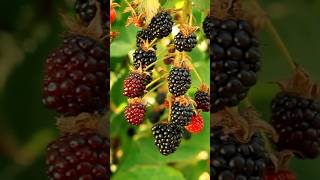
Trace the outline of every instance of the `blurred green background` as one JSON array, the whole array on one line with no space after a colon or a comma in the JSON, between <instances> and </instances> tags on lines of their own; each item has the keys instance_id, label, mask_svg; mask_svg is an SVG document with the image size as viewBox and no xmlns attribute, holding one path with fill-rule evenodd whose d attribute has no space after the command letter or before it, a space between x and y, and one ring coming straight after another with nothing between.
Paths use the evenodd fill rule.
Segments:
<instances>
[{"instance_id":1,"label":"blurred green background","mask_svg":"<svg viewBox=\"0 0 320 180\"><path fill-rule=\"evenodd\" d=\"M66 1L62 0L12 0L8 1L2 0L0 4L1 9L0 14L0 180L18 180L29 179L38 180L47 179L45 175L45 160L44 155L46 144L56 136L55 121L56 114L44 108L41 101L42 63L53 48L59 44L61 35L64 29L59 13L64 12L71 12L73 0ZM262 0L262 4L272 20L295 60L309 71L313 78L320 81L319 61L320 55L319 37L320 27L319 19L320 15L320 1L314 0ZM173 168L162 165L173 161L182 162L191 161L200 150L208 148L207 142L198 141L208 137L208 128L202 134L193 136L191 141L185 141L175 155L159 161L159 155L155 150L150 138L138 139L140 144L134 143L126 136L126 132L122 132L127 147L133 147L126 152L132 152L126 157L122 156L123 170L133 167L137 162L149 166L139 166L141 175L146 175L151 171L155 171L158 175L169 174L177 178L198 176L206 169L207 165L204 161L200 161L196 164L188 164L184 167ZM259 34L262 44L263 60L263 67L258 85L251 91L250 100L254 103L265 119L269 118L269 108L270 100L278 90L275 86L267 83L269 81L285 78L290 75L290 69L281 53L272 40L269 32L264 30ZM318 169L319 160L294 160L290 167L297 175L299 180L317 180L320 175ZM119 49L124 53L133 48L136 29L131 27L127 31L122 27L125 16L118 12L118 17L113 29L119 31L131 43L120 44ZM111 67L115 70L117 65L122 63L125 54L112 55ZM121 113L113 116L117 120L116 124L124 130L128 129ZM118 105L123 104L124 98L117 96ZM110 54L120 53L120 51L114 51ZM129 163L130 158L137 160ZM128 72L123 72L122 77ZM117 133L114 129L113 136ZM135 171L126 172L130 174ZM203 59L201 55L198 59ZM156 167L151 165L161 165ZM119 173L119 177L124 176Z\"/></svg>"}]
</instances>

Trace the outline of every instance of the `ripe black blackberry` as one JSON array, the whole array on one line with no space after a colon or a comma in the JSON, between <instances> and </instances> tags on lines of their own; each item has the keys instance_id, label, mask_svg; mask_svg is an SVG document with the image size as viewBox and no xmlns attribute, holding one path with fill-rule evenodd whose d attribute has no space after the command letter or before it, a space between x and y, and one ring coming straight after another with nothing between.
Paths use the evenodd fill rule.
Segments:
<instances>
[{"instance_id":1,"label":"ripe black blackberry","mask_svg":"<svg viewBox=\"0 0 320 180\"><path fill-rule=\"evenodd\" d=\"M82 21L86 23L90 23L93 18L95 17L97 9L95 0L76 0L74 7L74 8L76 12L79 16Z\"/></svg>"},{"instance_id":2,"label":"ripe black blackberry","mask_svg":"<svg viewBox=\"0 0 320 180\"><path fill-rule=\"evenodd\" d=\"M110 177L109 162L109 144L106 138L97 133L96 133L91 130L82 130L78 133L68 134L63 135L59 139L52 142L48 145L47 152L47 162L48 167L47 174L50 179L90 179L103 180Z\"/></svg>"},{"instance_id":3,"label":"ripe black blackberry","mask_svg":"<svg viewBox=\"0 0 320 180\"><path fill-rule=\"evenodd\" d=\"M191 86L191 75L189 69L185 67L173 67L170 72L169 77L168 75L168 80L169 86L168 84L169 92L172 93L175 97L180 96L185 94Z\"/></svg>"},{"instance_id":4,"label":"ripe black blackberry","mask_svg":"<svg viewBox=\"0 0 320 180\"><path fill-rule=\"evenodd\" d=\"M180 127L175 124L170 123L168 124L163 124L159 123L161 124L157 124L152 127L152 133L154 138L154 142L156 146L157 146L161 154L166 155L168 155L175 152L177 148L180 144L182 136L182 132L181 127Z\"/></svg>"},{"instance_id":5,"label":"ripe black blackberry","mask_svg":"<svg viewBox=\"0 0 320 180\"><path fill-rule=\"evenodd\" d=\"M151 68L145 69L145 68L157 60L156 53L153 49L150 49L148 50L141 47L139 47L134 53L133 55L134 59L134 66L137 70L142 64L142 69L149 70L153 69L154 66L150 67Z\"/></svg>"},{"instance_id":6,"label":"ripe black blackberry","mask_svg":"<svg viewBox=\"0 0 320 180\"><path fill-rule=\"evenodd\" d=\"M209 88L204 84L202 84L195 94L195 96L194 100L196 104L196 108L199 109L200 109L205 112L208 112L210 109L210 103Z\"/></svg>"},{"instance_id":7,"label":"ripe black blackberry","mask_svg":"<svg viewBox=\"0 0 320 180\"><path fill-rule=\"evenodd\" d=\"M174 38L174 44L176 49L181 52L183 51L187 51L189 52L196 46L197 42L197 38L195 34L195 33L188 34L187 36L185 35L180 31Z\"/></svg>"},{"instance_id":8,"label":"ripe black blackberry","mask_svg":"<svg viewBox=\"0 0 320 180\"><path fill-rule=\"evenodd\" d=\"M211 70L211 83L212 87L211 102L211 111L216 112L225 108L226 107L230 107L238 105L240 101L244 99L252 86L256 84L257 78L257 73L260 69L260 54L258 48L258 43L251 26L246 21L242 20L229 19L225 20L220 20L214 17L214 25L210 35L212 35L210 48Z\"/></svg>"},{"instance_id":9,"label":"ripe black blackberry","mask_svg":"<svg viewBox=\"0 0 320 180\"><path fill-rule=\"evenodd\" d=\"M64 38L63 44L52 53L49 56L46 60L45 67L45 72L43 92L43 102L48 108L52 108L66 116L73 115L77 115L82 112L87 112L92 113L97 111L100 112L106 109L108 102L107 93L109 92L108 67L107 50L98 42L89 37L72 34Z\"/></svg>"},{"instance_id":10,"label":"ripe black blackberry","mask_svg":"<svg viewBox=\"0 0 320 180\"><path fill-rule=\"evenodd\" d=\"M223 180L227 179L234 180L250 179L259 180L263 179L263 174L266 169L267 161L267 154L264 147L264 143L261 137L257 134L252 136L248 143L241 143L237 141L233 134L224 134L222 127L212 127L210 133L210 178L217 180Z\"/></svg>"},{"instance_id":11,"label":"ripe black blackberry","mask_svg":"<svg viewBox=\"0 0 320 180\"><path fill-rule=\"evenodd\" d=\"M211 15L207 16L203 22L203 25L202 23L203 30L207 38L211 39L211 35L212 31L215 26L215 23L213 22L214 20L213 16L209 16Z\"/></svg>"},{"instance_id":12,"label":"ripe black blackberry","mask_svg":"<svg viewBox=\"0 0 320 180\"><path fill-rule=\"evenodd\" d=\"M149 25L149 28L153 36L160 39L167 36L171 33L173 24L172 16L166 11L160 11L153 17Z\"/></svg>"},{"instance_id":13,"label":"ripe black blackberry","mask_svg":"<svg viewBox=\"0 0 320 180\"><path fill-rule=\"evenodd\" d=\"M272 104L272 124L276 130L279 135L279 140L277 144L277 147L282 150L285 149L289 149L294 150L297 156L301 158L315 158L319 155L320 151L320 101L300 96L296 94L281 92L273 99Z\"/></svg>"},{"instance_id":14,"label":"ripe black blackberry","mask_svg":"<svg viewBox=\"0 0 320 180\"><path fill-rule=\"evenodd\" d=\"M174 123L180 126L187 126L191 121L192 116L194 112L193 109L192 105L188 102L187 103L187 99L183 98L176 99L174 103L172 104L171 109L170 119L172 123Z\"/></svg>"},{"instance_id":15,"label":"ripe black blackberry","mask_svg":"<svg viewBox=\"0 0 320 180\"><path fill-rule=\"evenodd\" d=\"M136 46L139 47L142 45L143 41L147 42L148 41L150 43L155 39L153 35L149 29L144 29L140 31L139 31L136 36Z\"/></svg>"}]
</instances>

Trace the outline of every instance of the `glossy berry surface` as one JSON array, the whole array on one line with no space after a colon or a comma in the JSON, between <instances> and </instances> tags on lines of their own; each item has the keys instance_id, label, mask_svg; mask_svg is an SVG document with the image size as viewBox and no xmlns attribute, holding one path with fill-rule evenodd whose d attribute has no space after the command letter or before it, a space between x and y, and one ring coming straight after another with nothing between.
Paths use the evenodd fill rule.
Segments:
<instances>
[{"instance_id":1,"label":"glossy berry surface","mask_svg":"<svg viewBox=\"0 0 320 180\"><path fill-rule=\"evenodd\" d=\"M180 145L182 136L182 132L181 127L180 127L175 124L170 123L168 124L157 124L152 127L152 133L154 138L154 142L155 144L158 148L160 153L164 155L168 155L175 152L178 146Z\"/></svg>"},{"instance_id":2,"label":"glossy berry surface","mask_svg":"<svg viewBox=\"0 0 320 180\"><path fill-rule=\"evenodd\" d=\"M174 38L174 44L176 49L181 52L185 51L189 52L195 47L197 43L197 39L195 33L192 33L187 36L187 37L182 34L180 31Z\"/></svg>"},{"instance_id":3,"label":"glossy berry surface","mask_svg":"<svg viewBox=\"0 0 320 180\"><path fill-rule=\"evenodd\" d=\"M189 125L185 126L185 129L189 132L193 134L196 134L201 132L203 128L204 124L203 117L202 118L201 114L195 113L194 114L191 119L191 123L190 121Z\"/></svg>"},{"instance_id":4,"label":"glossy berry surface","mask_svg":"<svg viewBox=\"0 0 320 180\"><path fill-rule=\"evenodd\" d=\"M210 110L210 97L208 93L201 91L198 90L195 94L195 98L194 100L196 103L196 107L197 109L201 109L202 111L207 112Z\"/></svg>"},{"instance_id":5,"label":"glossy berry surface","mask_svg":"<svg viewBox=\"0 0 320 180\"><path fill-rule=\"evenodd\" d=\"M49 108L54 109L60 113L66 115L76 115L82 112L95 112L104 110L109 102L107 98L109 83L108 65L107 58L106 49L93 39L84 36L76 35L73 35L66 37L60 47L50 54L45 63L43 95L43 103Z\"/></svg>"},{"instance_id":6,"label":"glossy berry surface","mask_svg":"<svg viewBox=\"0 0 320 180\"><path fill-rule=\"evenodd\" d=\"M210 177L215 180L236 180L240 179L247 180L262 180L264 173L266 169L267 160L266 152L264 147L264 143L261 137L257 135L252 136L248 143L241 143L237 141L235 137L231 134L225 135L220 127L211 128L210 137Z\"/></svg>"},{"instance_id":7,"label":"glossy berry surface","mask_svg":"<svg viewBox=\"0 0 320 180\"><path fill-rule=\"evenodd\" d=\"M191 122L191 118L194 112L193 113L193 108L191 104L187 105L186 106L179 103L180 102L176 102L172 104L171 111L171 117L170 115L171 122L176 124L180 126L186 126Z\"/></svg>"},{"instance_id":8,"label":"glossy berry surface","mask_svg":"<svg viewBox=\"0 0 320 180\"><path fill-rule=\"evenodd\" d=\"M279 140L277 146L280 150L287 149L295 150L298 157L303 158L314 158L318 157L320 150L320 102L316 100L306 98L298 96L294 94L286 93L282 92L275 97L272 102L272 125L276 130L279 136Z\"/></svg>"},{"instance_id":9,"label":"glossy berry surface","mask_svg":"<svg viewBox=\"0 0 320 180\"><path fill-rule=\"evenodd\" d=\"M210 48L211 70L211 111L214 112L220 111L226 107L232 107L238 105L240 101L246 97L251 87L257 83L257 74L261 67L260 58L260 54L258 48L258 42L250 25L246 21L240 20L220 20L213 17L211 23L212 28L210 34L210 41L211 45Z\"/></svg>"},{"instance_id":10,"label":"glossy berry surface","mask_svg":"<svg viewBox=\"0 0 320 180\"><path fill-rule=\"evenodd\" d=\"M138 103L131 103L133 104L129 104L125 109L125 113L124 111L125 117L128 122L129 123L133 125L140 125L143 121L145 116L146 108L144 104Z\"/></svg>"},{"instance_id":11,"label":"glossy berry surface","mask_svg":"<svg viewBox=\"0 0 320 180\"><path fill-rule=\"evenodd\" d=\"M140 97L144 95L145 87L146 89L145 82L145 78L142 74L138 73L130 73L126 79L125 78L124 83L123 94L129 98Z\"/></svg>"},{"instance_id":12,"label":"glossy berry surface","mask_svg":"<svg viewBox=\"0 0 320 180\"><path fill-rule=\"evenodd\" d=\"M142 64L142 69L144 69L151 64L157 60L156 53L156 52L152 50L147 50L146 52L143 48L139 47L140 48L136 49L133 55L134 59L134 66L137 70ZM153 66L149 68L145 70L148 70L153 69Z\"/></svg>"},{"instance_id":13,"label":"glossy berry surface","mask_svg":"<svg viewBox=\"0 0 320 180\"><path fill-rule=\"evenodd\" d=\"M47 163L48 167L47 172L49 179L56 180L74 180L87 179L104 180L110 178L109 163L109 145L107 139L96 133L90 130L82 130L81 132L73 134L67 134L62 136L58 139L52 142L48 145L47 152Z\"/></svg>"},{"instance_id":14,"label":"glossy berry surface","mask_svg":"<svg viewBox=\"0 0 320 180\"><path fill-rule=\"evenodd\" d=\"M185 94L191 86L191 75L188 69L184 68L173 67L171 70L168 77L169 87L169 92L173 94L175 97L180 96Z\"/></svg>"},{"instance_id":15,"label":"glossy berry surface","mask_svg":"<svg viewBox=\"0 0 320 180\"><path fill-rule=\"evenodd\" d=\"M76 0L75 3L74 8L76 12L79 16L81 20L87 23L91 23L89 22L95 17L97 9L95 0Z\"/></svg>"},{"instance_id":16,"label":"glossy berry surface","mask_svg":"<svg viewBox=\"0 0 320 180\"><path fill-rule=\"evenodd\" d=\"M139 31L136 36L136 46L139 47L141 46L144 41L146 44L146 42L151 43L153 39L154 40L155 39L153 35L149 29L144 29L140 31Z\"/></svg>"},{"instance_id":17,"label":"glossy berry surface","mask_svg":"<svg viewBox=\"0 0 320 180\"><path fill-rule=\"evenodd\" d=\"M160 39L167 36L171 33L173 24L172 16L167 12L165 11L160 11L162 12L158 12L151 20L150 25L149 23L149 28L153 36Z\"/></svg>"}]
</instances>

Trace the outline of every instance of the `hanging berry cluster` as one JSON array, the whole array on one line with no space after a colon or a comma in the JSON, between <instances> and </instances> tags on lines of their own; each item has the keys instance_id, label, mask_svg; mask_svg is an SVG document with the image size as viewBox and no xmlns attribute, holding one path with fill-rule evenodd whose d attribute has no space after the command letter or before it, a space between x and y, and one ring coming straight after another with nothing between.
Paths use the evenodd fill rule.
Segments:
<instances>
[{"instance_id":1,"label":"hanging berry cluster","mask_svg":"<svg viewBox=\"0 0 320 180\"><path fill-rule=\"evenodd\" d=\"M150 118L151 122L156 124L151 128L155 144L162 155L168 155L176 151L181 141L184 131L191 133L199 133L203 127L203 119L200 113L203 111L207 112L210 108L210 103L209 90L208 86L202 83L195 95L194 101L186 94L192 85L191 70L195 70L191 59L186 52L191 52L197 43L197 37L195 33L197 28L191 25L192 21L192 14L191 9L179 25L180 31L175 35L170 44L167 44L168 56L164 59L164 64L171 65L170 72L166 73L164 68L157 69L157 41L168 36L172 33L172 29L174 25L173 17L172 16L174 11L156 8L156 12L150 19L150 23L146 22L148 18L143 11L139 13L132 7L139 7L139 5L130 5L132 15L128 20L128 24L132 23L138 27L142 28L136 35L136 49L133 55L133 65L134 67L124 81L123 95L128 97L128 105L125 109L125 118L131 125L140 125L145 118L147 107L144 97L148 96L152 91L157 90L158 92L157 103L154 104L153 111L156 112L151 114ZM165 112L165 108L169 108L168 119L164 122L158 122L161 116ZM159 78L153 80L153 73L160 74ZM161 106L165 103L167 105Z\"/></svg>"},{"instance_id":2,"label":"hanging berry cluster","mask_svg":"<svg viewBox=\"0 0 320 180\"><path fill-rule=\"evenodd\" d=\"M102 180L110 177L109 164L109 144L106 132L100 130L100 124L103 120L102 115L106 113L108 102L109 82L109 55L107 49L109 41L107 37L109 20L107 9L109 9L109 1L105 0L76 0L74 8L77 14L77 19L72 19L64 16L65 22L69 29L64 35L61 45L52 52L45 61L43 88L43 104L47 107L56 111L62 116L57 119L57 125L60 131L60 137L49 144L47 150L47 163L48 167L47 172L49 179L93 179Z\"/></svg>"}]
</instances>

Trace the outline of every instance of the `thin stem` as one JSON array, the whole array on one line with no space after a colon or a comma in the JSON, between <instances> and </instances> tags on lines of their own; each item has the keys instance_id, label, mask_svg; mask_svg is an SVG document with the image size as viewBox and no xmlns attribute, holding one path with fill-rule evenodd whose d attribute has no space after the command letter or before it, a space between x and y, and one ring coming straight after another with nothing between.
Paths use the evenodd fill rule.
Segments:
<instances>
[{"instance_id":1,"label":"thin stem","mask_svg":"<svg viewBox=\"0 0 320 180\"><path fill-rule=\"evenodd\" d=\"M146 89L150 87L158 81L162 79L167 76L167 73L158 78L149 83L146 87Z\"/></svg>"},{"instance_id":2,"label":"thin stem","mask_svg":"<svg viewBox=\"0 0 320 180\"><path fill-rule=\"evenodd\" d=\"M279 47L282 52L286 58L287 61L289 65L292 68L293 72L296 68L296 65L293 59L284 43L276 29L269 18L267 16L266 21L266 25L270 32L271 32L273 39L278 47ZM262 13L264 13L263 9L261 7L257 1L255 0L251 0L251 1L255 8L261 12Z\"/></svg>"},{"instance_id":3,"label":"thin stem","mask_svg":"<svg viewBox=\"0 0 320 180\"><path fill-rule=\"evenodd\" d=\"M146 93L144 97L147 97L148 95L149 94L157 89L162 86L165 82L161 82L161 83L154 87Z\"/></svg>"},{"instance_id":4,"label":"thin stem","mask_svg":"<svg viewBox=\"0 0 320 180\"><path fill-rule=\"evenodd\" d=\"M196 75L196 76L200 82L204 82L203 81L201 78L194 65L192 63L193 68L192 68L194 72Z\"/></svg>"}]
</instances>

